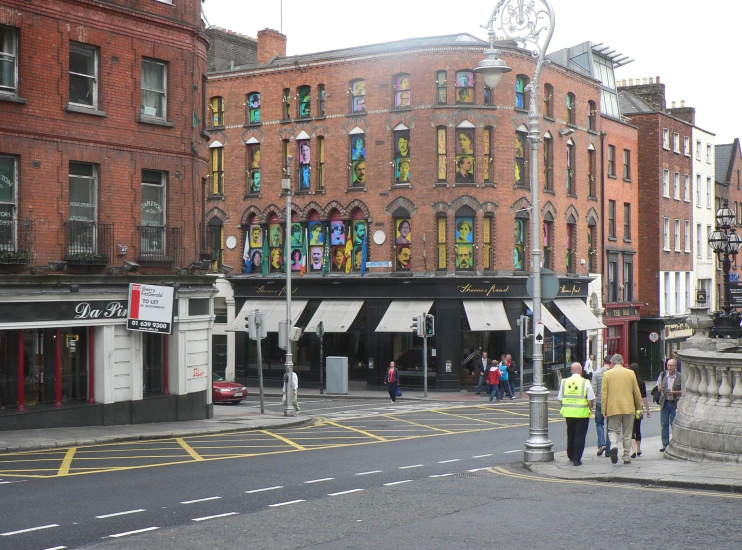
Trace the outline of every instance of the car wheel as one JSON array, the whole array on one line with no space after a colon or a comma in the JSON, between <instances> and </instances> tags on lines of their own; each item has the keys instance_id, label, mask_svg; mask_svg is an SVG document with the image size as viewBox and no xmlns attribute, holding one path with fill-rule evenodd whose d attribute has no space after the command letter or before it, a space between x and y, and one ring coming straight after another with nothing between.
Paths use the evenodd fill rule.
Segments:
<instances>
[{"instance_id":1,"label":"car wheel","mask_svg":"<svg viewBox=\"0 0 742 550\"><path fill-rule=\"evenodd\" d=\"M236 406L240 404L242 400L238 400L240 401L233 401L230 403L234 406Z\"/></svg>"}]
</instances>

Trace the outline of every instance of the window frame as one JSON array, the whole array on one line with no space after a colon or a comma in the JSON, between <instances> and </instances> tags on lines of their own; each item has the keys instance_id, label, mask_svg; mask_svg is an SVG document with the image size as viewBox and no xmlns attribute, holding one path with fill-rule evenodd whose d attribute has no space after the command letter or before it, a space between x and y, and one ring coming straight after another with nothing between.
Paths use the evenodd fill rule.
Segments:
<instances>
[{"instance_id":1,"label":"window frame","mask_svg":"<svg viewBox=\"0 0 742 550\"><path fill-rule=\"evenodd\" d=\"M684 246L683 248L684 252L689 253L691 252L690 245L691 238L690 237L690 220L684 220Z\"/></svg>"},{"instance_id":2,"label":"window frame","mask_svg":"<svg viewBox=\"0 0 742 550\"><path fill-rule=\"evenodd\" d=\"M68 221L73 221L96 224L98 220L99 200L98 194L99 192L99 166L96 164L84 162L70 161L69 165L68 180L69 189L68 214ZM78 179L87 180L89 187L89 195L93 202L89 207L93 211L92 219L79 219L79 217L70 215L73 207L72 200L72 178ZM72 169L73 165L91 167L91 176L76 174L72 175Z\"/></svg>"},{"instance_id":3,"label":"window frame","mask_svg":"<svg viewBox=\"0 0 742 550\"><path fill-rule=\"evenodd\" d=\"M577 253L577 223L570 221L568 221L566 226L567 230L566 255L566 272L572 274L576 273L577 267L576 268L577 260L576 262Z\"/></svg>"},{"instance_id":4,"label":"window frame","mask_svg":"<svg viewBox=\"0 0 742 550\"><path fill-rule=\"evenodd\" d=\"M553 157L554 153L553 146L553 138L544 136L544 189L550 191L554 191L553 162Z\"/></svg>"},{"instance_id":5,"label":"window frame","mask_svg":"<svg viewBox=\"0 0 742 550\"><path fill-rule=\"evenodd\" d=\"M359 181L358 180L355 174L356 165L357 165L363 162L367 171L367 144L365 132L358 132L353 134L349 134L349 163L351 167L349 177L349 188L363 189L367 188L368 174L365 173L363 182ZM362 154L359 152L354 160L354 142L359 139L363 139L363 145Z\"/></svg>"},{"instance_id":6,"label":"window frame","mask_svg":"<svg viewBox=\"0 0 742 550\"><path fill-rule=\"evenodd\" d=\"M552 84L546 83L544 86L544 116L548 118L554 118L554 89Z\"/></svg>"},{"instance_id":7,"label":"window frame","mask_svg":"<svg viewBox=\"0 0 742 550\"><path fill-rule=\"evenodd\" d=\"M70 41L69 45L68 68L68 90L69 94L68 99L68 103L78 107L97 110L99 106L99 48L90 44L74 41ZM73 48L87 51L92 54L93 60L92 64L93 70L92 75L72 71L72 64ZM73 80L78 78L87 79L86 82L92 82L92 95L91 104L73 101Z\"/></svg>"},{"instance_id":8,"label":"window frame","mask_svg":"<svg viewBox=\"0 0 742 550\"><path fill-rule=\"evenodd\" d=\"M616 149L615 145L610 145L609 143L608 148L608 176L615 178L616 176L616 159L615 157L616 153Z\"/></svg>"},{"instance_id":9,"label":"window frame","mask_svg":"<svg viewBox=\"0 0 742 550\"><path fill-rule=\"evenodd\" d=\"M595 273L597 270L597 225L592 218L588 223L588 269L590 273Z\"/></svg>"},{"instance_id":10,"label":"window frame","mask_svg":"<svg viewBox=\"0 0 742 550\"><path fill-rule=\"evenodd\" d=\"M255 162L255 154L261 152L261 142L246 143L247 151L247 195L257 195L261 193L262 187L262 174L260 164L260 156L257 162L257 166L254 166ZM257 188L254 185L255 174L260 175Z\"/></svg>"},{"instance_id":11,"label":"window frame","mask_svg":"<svg viewBox=\"0 0 742 550\"><path fill-rule=\"evenodd\" d=\"M436 271L447 271L447 255L448 251L447 242L447 216L442 213L436 214L436 239L437 261Z\"/></svg>"},{"instance_id":12,"label":"window frame","mask_svg":"<svg viewBox=\"0 0 742 550\"><path fill-rule=\"evenodd\" d=\"M411 75L403 72L393 75L392 80L392 87L393 91L392 98L392 110L407 110L412 108L411 83ZM401 96L404 92L408 93L408 105L401 105ZM407 88L402 87L401 82L405 77L407 80ZM398 89L397 83L401 83Z\"/></svg>"},{"instance_id":13,"label":"window frame","mask_svg":"<svg viewBox=\"0 0 742 550\"><path fill-rule=\"evenodd\" d=\"M447 183L447 126L436 126L436 143L437 177L437 183ZM441 140L441 136L443 136L443 140Z\"/></svg>"},{"instance_id":14,"label":"window frame","mask_svg":"<svg viewBox=\"0 0 742 550\"><path fill-rule=\"evenodd\" d=\"M0 180L0 188L4 188L8 190L11 195L11 200L5 200L0 198L0 218L5 222L12 224L14 220L17 220L18 212L19 158L11 155L0 154L0 160L5 160L9 162L11 166L11 178L5 181L6 177ZM0 250L7 249L15 251L16 235L17 228L12 235L7 235L6 231L0 232L5 236L9 236L13 239L9 242L0 242ZM10 246L14 248L6 248Z\"/></svg>"},{"instance_id":15,"label":"window frame","mask_svg":"<svg viewBox=\"0 0 742 550\"><path fill-rule=\"evenodd\" d=\"M547 269L553 269L554 255L553 238L554 240L554 223L549 214L549 217L544 219L542 223L543 267Z\"/></svg>"},{"instance_id":16,"label":"window frame","mask_svg":"<svg viewBox=\"0 0 742 550\"><path fill-rule=\"evenodd\" d=\"M678 132L674 132L673 135L673 152L679 154L680 154L680 135Z\"/></svg>"},{"instance_id":17,"label":"window frame","mask_svg":"<svg viewBox=\"0 0 742 550\"><path fill-rule=\"evenodd\" d=\"M224 148L221 146L210 148L210 161L212 183L211 188L211 196L216 197L220 197L224 196Z\"/></svg>"},{"instance_id":18,"label":"window frame","mask_svg":"<svg viewBox=\"0 0 742 550\"><path fill-rule=\"evenodd\" d=\"M317 151L318 149L317 158L317 190L324 192L325 188L325 140L324 136L317 136Z\"/></svg>"},{"instance_id":19,"label":"window frame","mask_svg":"<svg viewBox=\"0 0 742 550\"><path fill-rule=\"evenodd\" d=\"M595 149L588 148L588 198L597 198L596 189L597 191L596 178L596 153Z\"/></svg>"},{"instance_id":20,"label":"window frame","mask_svg":"<svg viewBox=\"0 0 742 550\"><path fill-rule=\"evenodd\" d=\"M494 214L488 213L483 217L482 230L483 256L483 270L493 270L493 245Z\"/></svg>"},{"instance_id":21,"label":"window frame","mask_svg":"<svg viewBox=\"0 0 742 550\"><path fill-rule=\"evenodd\" d=\"M213 96L210 100L210 109L212 113L210 118L211 126L212 128L224 126L224 113L223 96Z\"/></svg>"},{"instance_id":22,"label":"window frame","mask_svg":"<svg viewBox=\"0 0 742 550\"><path fill-rule=\"evenodd\" d=\"M140 253L142 256L163 254L167 249L167 232L165 228L167 227L167 172L159 170L142 169L142 196L141 207L142 211L140 237ZM161 218L160 223L150 223L144 219L144 211L147 205L145 201L145 188L151 188L159 191L159 205L161 209ZM145 171L154 174L158 174L159 183L145 181Z\"/></svg>"},{"instance_id":23,"label":"window frame","mask_svg":"<svg viewBox=\"0 0 742 550\"><path fill-rule=\"evenodd\" d=\"M296 120L308 120L312 119L312 89L311 85L305 85L307 84L297 87L296 92L297 105Z\"/></svg>"},{"instance_id":24,"label":"window frame","mask_svg":"<svg viewBox=\"0 0 742 550\"><path fill-rule=\"evenodd\" d=\"M477 153L476 128L456 126L455 159L455 165L456 171L454 180L455 184L476 184L476 155ZM470 146L472 153L468 153L464 152L459 139L461 133L466 133L470 140ZM463 158L468 158L470 162L470 171L466 178L460 174L460 168L459 163Z\"/></svg>"},{"instance_id":25,"label":"window frame","mask_svg":"<svg viewBox=\"0 0 742 550\"><path fill-rule=\"evenodd\" d=\"M623 260L623 302L630 302L634 300L633 293L634 274L633 265L634 263L633 256L628 256L624 253Z\"/></svg>"},{"instance_id":26,"label":"window frame","mask_svg":"<svg viewBox=\"0 0 742 550\"><path fill-rule=\"evenodd\" d=\"M609 199L608 204L608 239L616 239L616 205L616 201L612 199Z\"/></svg>"},{"instance_id":27,"label":"window frame","mask_svg":"<svg viewBox=\"0 0 742 550\"><path fill-rule=\"evenodd\" d=\"M521 272L526 272L527 263L526 252L528 248L528 244L529 218L521 215L516 215L514 220L514 234L516 237L514 240L514 263L513 265L514 271ZM520 268L515 262L516 252L520 252L521 266ZM518 232L515 230L520 226L520 240L517 239Z\"/></svg>"},{"instance_id":28,"label":"window frame","mask_svg":"<svg viewBox=\"0 0 742 550\"><path fill-rule=\"evenodd\" d=\"M662 133L662 145L663 149L668 150L670 150L670 132L668 128L663 128Z\"/></svg>"},{"instance_id":29,"label":"window frame","mask_svg":"<svg viewBox=\"0 0 742 550\"><path fill-rule=\"evenodd\" d=\"M515 135L516 139L515 160L515 167L520 175L520 179L516 176L515 181L515 187L528 187L529 180L528 173L528 149L527 132L520 131L516 130ZM519 148L522 152L522 156L518 156Z\"/></svg>"},{"instance_id":30,"label":"window frame","mask_svg":"<svg viewBox=\"0 0 742 550\"><path fill-rule=\"evenodd\" d=\"M148 119L167 121L168 112L168 63L163 61L151 58L142 58L142 80L141 84L142 104L142 110L141 117ZM144 68L145 64L157 66L162 70L163 90L149 89L145 88ZM159 94L162 98L162 115L152 114L145 113L145 109L150 107L145 105L145 92Z\"/></svg>"},{"instance_id":31,"label":"window frame","mask_svg":"<svg viewBox=\"0 0 742 550\"><path fill-rule=\"evenodd\" d=\"M475 89L476 79L473 70L469 69L460 69L456 71L455 86L455 101L457 105L473 105L475 102ZM465 75L470 75L471 84L466 86L460 85L462 81L461 81L460 77ZM461 90L468 90L469 100L460 100Z\"/></svg>"},{"instance_id":32,"label":"window frame","mask_svg":"<svg viewBox=\"0 0 742 550\"><path fill-rule=\"evenodd\" d=\"M317 114L315 118L326 118L326 93L325 84L321 83L317 85Z\"/></svg>"},{"instance_id":33,"label":"window frame","mask_svg":"<svg viewBox=\"0 0 742 550\"><path fill-rule=\"evenodd\" d=\"M691 156L690 143L690 137L688 136L684 136L684 155L689 157Z\"/></svg>"},{"instance_id":34,"label":"window frame","mask_svg":"<svg viewBox=\"0 0 742 550\"><path fill-rule=\"evenodd\" d=\"M476 228L476 216L475 212L467 207L464 207L456 212L454 218L454 235L456 256L455 261L455 271L460 272L472 272L476 271L476 245L477 241ZM470 253L470 265L467 267L459 267L459 247L468 249ZM467 240L460 240L458 237L460 228L459 225L467 222L470 226L470 233L471 241Z\"/></svg>"},{"instance_id":35,"label":"window frame","mask_svg":"<svg viewBox=\"0 0 742 550\"><path fill-rule=\"evenodd\" d=\"M493 176L493 170L494 170L492 153L493 149L493 144L492 140L494 133L494 128L491 126L485 126L483 129L483 137L482 141L483 147L483 167L482 171L483 183L492 183L494 179Z\"/></svg>"},{"instance_id":36,"label":"window frame","mask_svg":"<svg viewBox=\"0 0 742 550\"><path fill-rule=\"evenodd\" d=\"M614 303L618 302L619 292L618 269L618 257L613 255L609 257L608 264L608 271L607 275L608 281L608 303Z\"/></svg>"},{"instance_id":37,"label":"window frame","mask_svg":"<svg viewBox=\"0 0 742 550\"><path fill-rule=\"evenodd\" d=\"M576 125L576 95L572 92L567 93L567 125Z\"/></svg>"},{"instance_id":38,"label":"window frame","mask_svg":"<svg viewBox=\"0 0 742 550\"><path fill-rule=\"evenodd\" d=\"M684 202L691 202L690 185L690 175L688 174L684 174Z\"/></svg>"},{"instance_id":39,"label":"window frame","mask_svg":"<svg viewBox=\"0 0 742 550\"><path fill-rule=\"evenodd\" d=\"M5 30L8 34L10 45L6 51L6 45L0 44L0 62L4 59L6 63L10 63L12 67L12 80L11 85L4 85L0 84L0 95L17 97L19 85L18 68L18 61L19 39L20 29L7 25L0 25L0 29Z\"/></svg>"},{"instance_id":40,"label":"window frame","mask_svg":"<svg viewBox=\"0 0 742 550\"><path fill-rule=\"evenodd\" d=\"M592 100L588 100L588 131L597 132L597 104Z\"/></svg>"},{"instance_id":41,"label":"window frame","mask_svg":"<svg viewBox=\"0 0 742 550\"><path fill-rule=\"evenodd\" d=\"M625 201L624 206L624 238L623 236L624 241L632 241L631 222L631 203L626 203Z\"/></svg>"},{"instance_id":42,"label":"window frame","mask_svg":"<svg viewBox=\"0 0 742 550\"><path fill-rule=\"evenodd\" d=\"M307 192L311 190L312 175L311 164L311 159L313 154L311 146L311 140L307 138L305 139L296 139L296 146L297 170L297 192ZM309 146L309 159L304 158L304 156L301 151L304 145ZM304 178L304 172L306 168L309 171L307 179Z\"/></svg>"},{"instance_id":43,"label":"window frame","mask_svg":"<svg viewBox=\"0 0 742 550\"><path fill-rule=\"evenodd\" d=\"M670 174L669 169L663 169L663 197L670 199Z\"/></svg>"},{"instance_id":44,"label":"window frame","mask_svg":"<svg viewBox=\"0 0 742 550\"><path fill-rule=\"evenodd\" d=\"M631 182L631 151L628 149L623 149L623 177L624 181Z\"/></svg>"},{"instance_id":45,"label":"window frame","mask_svg":"<svg viewBox=\"0 0 742 550\"><path fill-rule=\"evenodd\" d=\"M262 124L261 112L262 106L262 96L260 92L256 91L252 91L247 94L246 99L246 103L248 108L247 119L247 125L257 125ZM257 96L257 107L253 107L252 99Z\"/></svg>"},{"instance_id":46,"label":"window frame","mask_svg":"<svg viewBox=\"0 0 742 550\"><path fill-rule=\"evenodd\" d=\"M576 165L575 144L568 142L567 147L567 195L576 195Z\"/></svg>"},{"instance_id":47,"label":"window frame","mask_svg":"<svg viewBox=\"0 0 742 550\"><path fill-rule=\"evenodd\" d=\"M282 121L284 122L291 121L290 105L291 105L291 88L284 88L282 94L283 107L282 114Z\"/></svg>"},{"instance_id":48,"label":"window frame","mask_svg":"<svg viewBox=\"0 0 742 550\"><path fill-rule=\"evenodd\" d=\"M411 132L409 128L404 129L394 129L392 132L393 139L392 144L392 185L412 185L411 160ZM400 181L400 172L399 167L405 160L409 168L407 181ZM402 155L401 150L398 154L398 142L400 138L405 138L406 136L408 151L406 156Z\"/></svg>"},{"instance_id":49,"label":"window frame","mask_svg":"<svg viewBox=\"0 0 742 550\"><path fill-rule=\"evenodd\" d=\"M680 193L680 176L679 172L674 172L673 185L673 199L678 201L681 200Z\"/></svg>"},{"instance_id":50,"label":"window frame","mask_svg":"<svg viewBox=\"0 0 742 550\"><path fill-rule=\"evenodd\" d=\"M141 226L158 227L165 227L167 224L167 172L159 170L147 169L142 169L142 211L145 207L144 198L144 188L147 187L160 190L161 194L159 198L161 199L160 206L162 210L162 223L156 224L146 222L143 217L141 220ZM159 174L160 183L149 182L145 181L144 172L155 173Z\"/></svg>"},{"instance_id":51,"label":"window frame","mask_svg":"<svg viewBox=\"0 0 742 550\"><path fill-rule=\"evenodd\" d=\"M663 217L663 251L670 252L670 234L669 236L670 228L670 217Z\"/></svg>"},{"instance_id":52,"label":"window frame","mask_svg":"<svg viewBox=\"0 0 742 550\"><path fill-rule=\"evenodd\" d=\"M696 208L702 208L702 198L703 194L702 185L702 177L700 173L696 173Z\"/></svg>"},{"instance_id":53,"label":"window frame","mask_svg":"<svg viewBox=\"0 0 742 550\"><path fill-rule=\"evenodd\" d=\"M674 252L681 252L681 246L680 219L674 219Z\"/></svg>"},{"instance_id":54,"label":"window frame","mask_svg":"<svg viewBox=\"0 0 742 550\"><path fill-rule=\"evenodd\" d=\"M447 105L447 70L437 70L436 73L436 104L441 105Z\"/></svg>"},{"instance_id":55,"label":"window frame","mask_svg":"<svg viewBox=\"0 0 742 550\"><path fill-rule=\"evenodd\" d=\"M367 111L366 100L366 82L364 78L357 78L349 81L349 88L350 112L354 114L357 113L364 113ZM358 108L358 103L362 97L363 101L363 108ZM360 91L358 86L362 84Z\"/></svg>"},{"instance_id":56,"label":"window frame","mask_svg":"<svg viewBox=\"0 0 742 550\"><path fill-rule=\"evenodd\" d=\"M530 84L530 79L527 75L521 74L516 75L515 99L514 106L516 110L529 110L530 95L531 91L527 88ZM521 88L522 83L522 90Z\"/></svg>"}]
</instances>

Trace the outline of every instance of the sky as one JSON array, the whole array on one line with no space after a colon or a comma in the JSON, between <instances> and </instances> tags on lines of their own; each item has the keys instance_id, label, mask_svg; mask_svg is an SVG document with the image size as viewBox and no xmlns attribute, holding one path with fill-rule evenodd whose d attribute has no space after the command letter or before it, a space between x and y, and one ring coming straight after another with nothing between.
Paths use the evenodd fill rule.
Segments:
<instances>
[{"instance_id":1,"label":"sky","mask_svg":"<svg viewBox=\"0 0 742 550\"><path fill-rule=\"evenodd\" d=\"M616 79L659 77L666 87L667 108L674 101L696 109L696 126L716 135L715 144L730 143L742 134L742 112L738 95L742 83L736 39L742 15L742 1L722 0L705 7L694 0L551 0L555 14L554 33L547 53L589 41L606 45L636 61L616 70ZM317 2L297 0L205 0L204 13L209 23L256 38L258 30L271 28L287 34L287 55L295 55L418 37L452 34L466 32L484 40L488 37L484 28L498 0L470 0L465 3L429 0L372 0L365 2L350 2L346 0L324 0ZM729 93L720 89L730 85Z\"/></svg>"}]
</instances>

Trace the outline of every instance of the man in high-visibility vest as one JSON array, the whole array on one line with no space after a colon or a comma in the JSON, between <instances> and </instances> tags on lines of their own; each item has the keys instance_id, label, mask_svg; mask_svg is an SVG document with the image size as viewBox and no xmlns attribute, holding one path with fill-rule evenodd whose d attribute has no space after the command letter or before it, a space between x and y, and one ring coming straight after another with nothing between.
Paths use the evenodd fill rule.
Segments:
<instances>
[{"instance_id":1,"label":"man in high-visibility vest","mask_svg":"<svg viewBox=\"0 0 742 550\"><path fill-rule=\"evenodd\" d=\"M576 466L580 466L585 444L586 433L588 429L590 415L595 403L595 395L590 381L582 377L582 366L576 362L571 365L571 377L562 380L557 398L561 405L561 414L566 419L567 429L567 457Z\"/></svg>"}]
</instances>

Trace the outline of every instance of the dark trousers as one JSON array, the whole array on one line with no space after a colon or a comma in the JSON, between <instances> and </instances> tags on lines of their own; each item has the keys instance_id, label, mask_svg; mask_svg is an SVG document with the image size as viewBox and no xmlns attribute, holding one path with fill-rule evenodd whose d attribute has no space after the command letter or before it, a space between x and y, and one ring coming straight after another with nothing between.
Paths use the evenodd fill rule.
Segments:
<instances>
[{"instance_id":1,"label":"dark trousers","mask_svg":"<svg viewBox=\"0 0 742 550\"><path fill-rule=\"evenodd\" d=\"M396 382L392 382L387 384L388 386L388 391L392 402L396 402L396 396L397 386Z\"/></svg>"},{"instance_id":2,"label":"dark trousers","mask_svg":"<svg viewBox=\"0 0 742 550\"><path fill-rule=\"evenodd\" d=\"M581 461L585 445L586 434L588 430L589 422L589 418L574 418L566 417L567 431L567 456L570 461Z\"/></svg>"}]
</instances>

